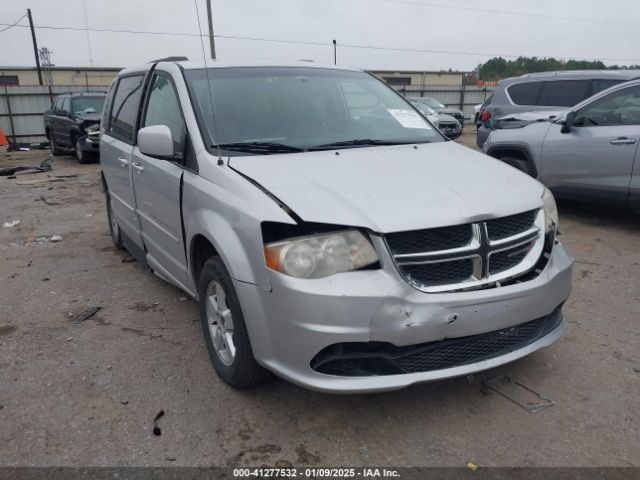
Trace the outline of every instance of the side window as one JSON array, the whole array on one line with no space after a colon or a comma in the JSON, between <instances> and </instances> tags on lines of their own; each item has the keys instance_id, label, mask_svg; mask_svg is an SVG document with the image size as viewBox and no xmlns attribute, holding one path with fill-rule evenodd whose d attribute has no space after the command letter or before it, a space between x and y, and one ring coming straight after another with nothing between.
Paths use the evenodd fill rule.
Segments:
<instances>
[{"instance_id":1,"label":"side window","mask_svg":"<svg viewBox=\"0 0 640 480\"><path fill-rule=\"evenodd\" d=\"M108 92L104 105L101 117L101 125L104 130L107 131L109 130L109 120L113 99L115 92L116 88L117 80L114 80L111 85Z\"/></svg>"},{"instance_id":2,"label":"side window","mask_svg":"<svg viewBox=\"0 0 640 480\"><path fill-rule=\"evenodd\" d=\"M609 126L632 125L640 125L640 86L635 86L619 90L595 101L579 110L576 115L572 125L581 126Z\"/></svg>"},{"instance_id":3,"label":"side window","mask_svg":"<svg viewBox=\"0 0 640 480\"><path fill-rule=\"evenodd\" d=\"M125 77L121 78L116 88L116 92L114 96L109 122L109 132L129 143L133 142L134 135L138 110L141 96L143 80L143 75Z\"/></svg>"},{"instance_id":4,"label":"side window","mask_svg":"<svg viewBox=\"0 0 640 480\"><path fill-rule=\"evenodd\" d=\"M507 88L508 93L512 101L517 105L536 105L541 88L543 82L529 82L525 83L521 83L512 85Z\"/></svg>"},{"instance_id":5,"label":"side window","mask_svg":"<svg viewBox=\"0 0 640 480\"><path fill-rule=\"evenodd\" d=\"M71 111L70 104L70 97L64 97L63 104L62 102L61 110L66 113L68 113Z\"/></svg>"},{"instance_id":6,"label":"side window","mask_svg":"<svg viewBox=\"0 0 640 480\"><path fill-rule=\"evenodd\" d=\"M175 157L183 160L185 147L186 129L181 111L177 93L168 75L161 73L155 73L151 84L143 126L162 125L166 125L171 131L174 144Z\"/></svg>"},{"instance_id":7,"label":"side window","mask_svg":"<svg viewBox=\"0 0 640 480\"><path fill-rule=\"evenodd\" d=\"M582 101L590 96L590 80L558 80L556 81L545 82L542 91L538 105L543 106L553 106L570 107Z\"/></svg>"},{"instance_id":8,"label":"side window","mask_svg":"<svg viewBox=\"0 0 640 480\"><path fill-rule=\"evenodd\" d=\"M606 79L594 79L592 83L592 90L591 95L594 95L599 92L618 84L622 82L622 80Z\"/></svg>"},{"instance_id":9,"label":"side window","mask_svg":"<svg viewBox=\"0 0 640 480\"><path fill-rule=\"evenodd\" d=\"M63 101L62 97L58 97L54 100L52 108L54 112L56 112L62 108L62 101Z\"/></svg>"}]
</instances>

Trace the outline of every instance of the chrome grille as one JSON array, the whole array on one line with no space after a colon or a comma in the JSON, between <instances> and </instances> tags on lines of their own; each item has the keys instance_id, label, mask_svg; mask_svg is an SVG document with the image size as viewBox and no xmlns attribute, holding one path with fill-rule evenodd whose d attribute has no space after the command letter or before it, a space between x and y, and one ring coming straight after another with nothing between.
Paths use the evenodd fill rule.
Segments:
<instances>
[{"instance_id":1,"label":"chrome grille","mask_svg":"<svg viewBox=\"0 0 640 480\"><path fill-rule=\"evenodd\" d=\"M522 275L532 269L541 255L544 244L544 212L539 209L515 215L469 224L438 228L386 234L385 240L398 269L405 279L416 288L428 292L443 292L491 285Z\"/></svg>"},{"instance_id":2,"label":"chrome grille","mask_svg":"<svg viewBox=\"0 0 640 480\"><path fill-rule=\"evenodd\" d=\"M445 249L459 248L469 244L472 239L473 234L471 225L460 225L458 226L410 231L406 232L391 233L386 236L387 242L391 250L392 254L401 254L410 253L418 251L430 252Z\"/></svg>"},{"instance_id":3,"label":"chrome grille","mask_svg":"<svg viewBox=\"0 0 640 480\"><path fill-rule=\"evenodd\" d=\"M486 222L489 239L496 240L508 237L531 228L533 225L537 211L533 210L528 212L523 213L488 221Z\"/></svg>"}]
</instances>

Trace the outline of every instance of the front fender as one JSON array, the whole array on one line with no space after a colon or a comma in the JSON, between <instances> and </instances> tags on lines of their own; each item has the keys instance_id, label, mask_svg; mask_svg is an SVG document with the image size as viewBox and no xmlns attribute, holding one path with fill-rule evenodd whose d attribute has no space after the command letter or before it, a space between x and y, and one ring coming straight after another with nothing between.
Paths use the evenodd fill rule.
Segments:
<instances>
[{"instance_id":1,"label":"front fender","mask_svg":"<svg viewBox=\"0 0 640 480\"><path fill-rule=\"evenodd\" d=\"M267 275L261 244L260 224L252 222L241 222L233 224L226 218L214 211L199 209L189 220L185 230L188 248L189 262L189 273L192 274L194 270L191 260L193 256L194 239L199 235L205 237L213 246L223 261L231 277L235 280L258 285L266 290L270 290L271 286Z\"/></svg>"}]
</instances>

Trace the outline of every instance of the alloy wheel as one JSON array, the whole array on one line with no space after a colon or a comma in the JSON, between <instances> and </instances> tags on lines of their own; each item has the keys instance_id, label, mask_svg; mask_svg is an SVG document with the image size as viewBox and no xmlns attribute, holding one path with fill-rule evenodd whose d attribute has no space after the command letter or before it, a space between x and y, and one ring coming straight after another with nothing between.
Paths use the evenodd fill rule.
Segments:
<instances>
[{"instance_id":1,"label":"alloy wheel","mask_svg":"<svg viewBox=\"0 0 640 480\"><path fill-rule=\"evenodd\" d=\"M233 339L234 326L232 313L227 303L227 296L225 290L219 282L215 281L211 281L207 287L206 296L206 306L207 322L214 349L218 357L223 364L227 366L232 366L236 353L236 348Z\"/></svg>"}]
</instances>

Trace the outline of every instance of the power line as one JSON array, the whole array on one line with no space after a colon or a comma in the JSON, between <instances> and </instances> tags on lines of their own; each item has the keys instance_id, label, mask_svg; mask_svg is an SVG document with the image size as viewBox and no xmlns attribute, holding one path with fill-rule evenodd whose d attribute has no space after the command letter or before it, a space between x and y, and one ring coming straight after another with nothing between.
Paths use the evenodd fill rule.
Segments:
<instances>
[{"instance_id":1,"label":"power line","mask_svg":"<svg viewBox=\"0 0 640 480\"><path fill-rule=\"evenodd\" d=\"M0 24L1 25L9 25L1 30L0 29L0 33L10 29L16 26L23 27L27 27L28 29L28 26L18 25L18 23L26 17L26 14L24 14L24 15L17 20L17 21L12 24Z\"/></svg>"},{"instance_id":2,"label":"power line","mask_svg":"<svg viewBox=\"0 0 640 480\"><path fill-rule=\"evenodd\" d=\"M340 47L347 48L386 51L393 51L413 53L423 53L457 55L468 56L517 58L523 56L522 54L517 54L482 52L477 52L454 50L419 49L415 48L389 47L368 45L346 44L341 43ZM84 32L88 31L97 32L135 34L177 36L195 37L198 38L203 36L203 34L180 32L146 31L111 29L105 29L74 27L48 26L37 26L36 29L66 30ZM224 35L216 34L214 38L245 41L255 41L285 44L292 44L327 47L333 44L329 42L303 41L299 40ZM611 58L575 57L566 57L548 56L562 60L576 60L620 62L639 62L640 58L631 59ZM18 25L14 26L28 28L28 26ZM401 1L399 0L385 0L388 1ZM0 23L0 25L8 25L6 24ZM548 57L544 55L540 57Z\"/></svg>"},{"instance_id":3,"label":"power line","mask_svg":"<svg viewBox=\"0 0 640 480\"><path fill-rule=\"evenodd\" d=\"M614 24L636 26L640 26L640 23L628 22L615 20L582 18L576 17L557 16L533 13L480 8L428 3L410 0L381 0L386 2L412 5L426 7L439 8L466 11L506 15L531 17L558 20L582 22L595 23Z\"/></svg>"},{"instance_id":4,"label":"power line","mask_svg":"<svg viewBox=\"0 0 640 480\"><path fill-rule=\"evenodd\" d=\"M113 29L103 29L83 27L53 26L45 26L42 25L34 27L38 29L59 30L79 31L82 32L88 31L95 32L117 33L138 34L157 35L180 36L200 37L199 34L176 32L143 31ZM26 28L30 27L23 25L14 25L16 26ZM7 25L9 24L0 23L0 25Z\"/></svg>"}]
</instances>

